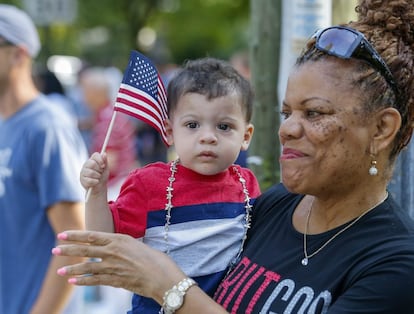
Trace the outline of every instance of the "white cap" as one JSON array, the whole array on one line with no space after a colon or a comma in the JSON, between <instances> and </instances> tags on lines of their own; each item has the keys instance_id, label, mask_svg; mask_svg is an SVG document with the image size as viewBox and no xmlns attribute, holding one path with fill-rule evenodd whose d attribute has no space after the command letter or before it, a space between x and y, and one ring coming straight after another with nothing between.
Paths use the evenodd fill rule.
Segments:
<instances>
[{"instance_id":1,"label":"white cap","mask_svg":"<svg viewBox=\"0 0 414 314\"><path fill-rule=\"evenodd\" d=\"M21 46L25 48L30 56L33 58L37 56L41 47L38 32L32 20L27 13L12 5L0 4L0 37L17 46Z\"/></svg>"}]
</instances>

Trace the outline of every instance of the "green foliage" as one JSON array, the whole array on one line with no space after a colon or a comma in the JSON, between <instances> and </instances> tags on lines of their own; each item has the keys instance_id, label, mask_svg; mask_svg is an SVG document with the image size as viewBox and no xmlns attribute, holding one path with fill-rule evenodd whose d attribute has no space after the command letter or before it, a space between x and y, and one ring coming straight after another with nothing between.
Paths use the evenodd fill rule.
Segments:
<instances>
[{"instance_id":1,"label":"green foliage","mask_svg":"<svg viewBox=\"0 0 414 314\"><path fill-rule=\"evenodd\" d=\"M181 63L185 59L209 55L226 58L235 50L240 48L248 49L247 32L249 16L249 0L116 0L77 0L78 12L76 20L71 26L57 22L47 26L38 26L39 31L43 45L39 61L44 62L51 54L76 55L91 64L104 65L114 65L123 69L131 49L143 50L137 46L137 33L144 26L152 27L157 32L160 44L166 46L162 49L168 49L170 58L169 62ZM1 2L14 4L23 9L23 0L7 0ZM153 51L143 51L151 55Z\"/></svg>"},{"instance_id":2,"label":"green foliage","mask_svg":"<svg viewBox=\"0 0 414 314\"><path fill-rule=\"evenodd\" d=\"M20 6L20 1L16 0L2 0L1 3L2 4L10 4L18 6Z\"/></svg>"},{"instance_id":3,"label":"green foliage","mask_svg":"<svg viewBox=\"0 0 414 314\"><path fill-rule=\"evenodd\" d=\"M175 62L181 63L184 59L201 57L207 55L224 58L228 58L235 50L248 48L248 38L249 4L247 0L219 1L191 0L193 1L181 1L180 8L172 12L161 12L155 16L150 22L159 30L167 45L171 51Z\"/></svg>"}]
</instances>

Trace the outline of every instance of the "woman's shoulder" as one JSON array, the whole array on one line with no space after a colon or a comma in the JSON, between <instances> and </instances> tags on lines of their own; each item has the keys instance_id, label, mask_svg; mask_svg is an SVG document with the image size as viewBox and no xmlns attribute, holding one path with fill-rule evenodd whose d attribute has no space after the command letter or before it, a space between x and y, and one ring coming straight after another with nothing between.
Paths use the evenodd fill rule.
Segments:
<instances>
[{"instance_id":1,"label":"woman's shoulder","mask_svg":"<svg viewBox=\"0 0 414 314\"><path fill-rule=\"evenodd\" d=\"M357 224L354 225L353 232L348 234L347 241L350 248L349 253L355 255L354 261L361 261L355 269L361 273L365 274L366 272L373 271L377 268L383 268L392 267L405 263L413 271L412 275L414 280L414 222L407 212L400 207L390 196L388 199L378 206Z\"/></svg>"},{"instance_id":2,"label":"woman's shoulder","mask_svg":"<svg viewBox=\"0 0 414 314\"><path fill-rule=\"evenodd\" d=\"M374 229L376 227L384 229L383 233L386 237L390 237L394 235L404 235L413 238L412 242L414 246L414 219L410 215L406 209L400 206L390 195L388 199L374 209L374 210L367 219L367 224L370 223Z\"/></svg>"},{"instance_id":3,"label":"woman's shoulder","mask_svg":"<svg viewBox=\"0 0 414 314\"><path fill-rule=\"evenodd\" d=\"M294 207L301 198L301 195L289 192L283 184L279 183L271 187L258 197L254 205L254 212L260 212L260 215L264 215L271 210L273 214L276 209L280 209L286 211L287 208Z\"/></svg>"},{"instance_id":4,"label":"woman's shoulder","mask_svg":"<svg viewBox=\"0 0 414 314\"><path fill-rule=\"evenodd\" d=\"M287 198L294 198L298 196L299 195L289 192L286 188L282 183L279 183L274 185L265 191L259 198L260 202L265 203L281 202L282 201Z\"/></svg>"},{"instance_id":5,"label":"woman's shoulder","mask_svg":"<svg viewBox=\"0 0 414 314\"><path fill-rule=\"evenodd\" d=\"M392 224L390 224L391 229L398 229L409 236L410 236L414 239L414 217L409 216L408 210L404 208L397 203L391 194L388 199L385 203L385 213L392 218L388 218L393 220ZM413 243L414 246L414 240Z\"/></svg>"}]
</instances>

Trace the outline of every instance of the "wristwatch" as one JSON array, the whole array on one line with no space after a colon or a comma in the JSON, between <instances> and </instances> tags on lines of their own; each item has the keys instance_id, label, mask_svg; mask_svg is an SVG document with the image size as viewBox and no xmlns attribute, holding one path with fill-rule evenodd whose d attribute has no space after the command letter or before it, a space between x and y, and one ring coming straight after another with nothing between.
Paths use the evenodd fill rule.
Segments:
<instances>
[{"instance_id":1,"label":"wristwatch","mask_svg":"<svg viewBox=\"0 0 414 314\"><path fill-rule=\"evenodd\" d=\"M162 307L165 314L173 314L177 310L183 305L185 295L188 289L192 286L198 284L191 278L187 277L179 282L179 283L175 285L169 290L165 292L163 299L164 301Z\"/></svg>"}]
</instances>

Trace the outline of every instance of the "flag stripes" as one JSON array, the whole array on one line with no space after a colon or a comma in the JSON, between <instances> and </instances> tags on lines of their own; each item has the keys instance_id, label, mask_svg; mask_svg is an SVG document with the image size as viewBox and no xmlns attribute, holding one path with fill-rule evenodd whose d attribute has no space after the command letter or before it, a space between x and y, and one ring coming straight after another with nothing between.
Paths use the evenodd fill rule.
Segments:
<instances>
[{"instance_id":1,"label":"flag stripes","mask_svg":"<svg viewBox=\"0 0 414 314\"><path fill-rule=\"evenodd\" d=\"M114 106L114 110L127 114L139 119L155 128L160 134L163 141L168 146L165 126L164 121L168 118L167 111L167 96L166 91L160 76L151 60L136 51L132 51L130 57L129 63L120 86Z\"/></svg>"}]
</instances>

